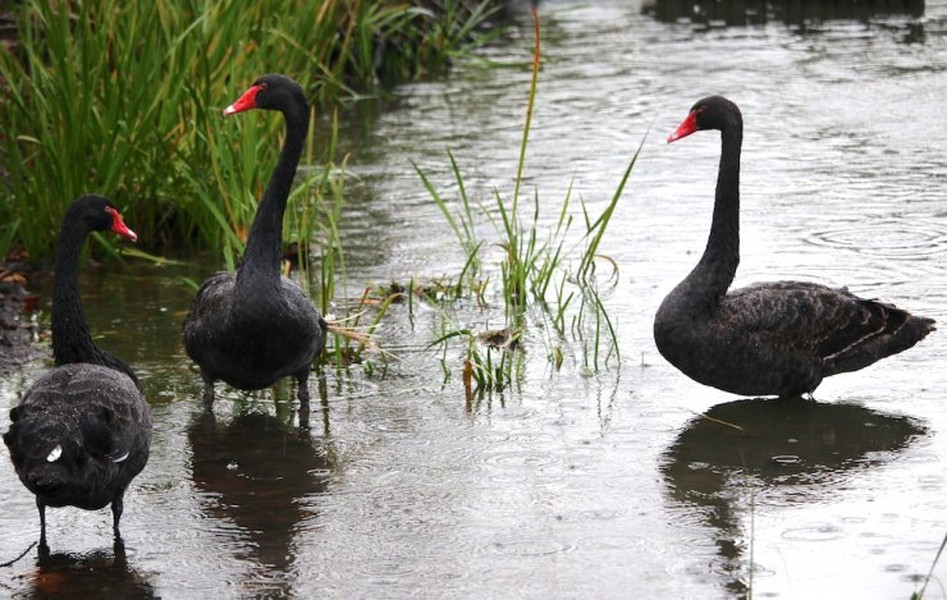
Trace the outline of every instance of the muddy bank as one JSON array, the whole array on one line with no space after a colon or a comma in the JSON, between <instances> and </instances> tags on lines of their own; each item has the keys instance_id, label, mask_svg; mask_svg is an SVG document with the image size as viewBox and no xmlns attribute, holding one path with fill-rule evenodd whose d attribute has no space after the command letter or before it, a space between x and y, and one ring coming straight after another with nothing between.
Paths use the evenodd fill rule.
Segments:
<instances>
[{"instance_id":1,"label":"muddy bank","mask_svg":"<svg viewBox=\"0 0 947 600\"><path fill-rule=\"evenodd\" d=\"M0 262L0 373L13 366L21 364L33 357L32 342L37 332L37 326L31 315L32 307L36 297L26 289L31 271L27 265L16 262Z\"/></svg>"}]
</instances>

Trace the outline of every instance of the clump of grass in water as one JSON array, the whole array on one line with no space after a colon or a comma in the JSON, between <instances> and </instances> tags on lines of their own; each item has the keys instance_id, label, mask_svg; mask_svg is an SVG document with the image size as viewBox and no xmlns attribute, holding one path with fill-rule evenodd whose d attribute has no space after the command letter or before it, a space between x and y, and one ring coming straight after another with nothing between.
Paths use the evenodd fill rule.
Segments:
<instances>
[{"instance_id":1,"label":"clump of grass in water","mask_svg":"<svg viewBox=\"0 0 947 600\"><path fill-rule=\"evenodd\" d=\"M540 237L541 212L538 194L534 194L529 212L523 215L520 194L541 57L539 20L534 6L534 49L531 82L513 194L509 202L495 189L494 198L499 220L483 205L475 211L468 195L461 171L454 156L448 153L461 204L460 210L454 212L423 171L415 163L414 168L450 226L468 259L456 286L476 291L478 299L482 298L484 285L480 253L487 243L477 238L475 226L478 213L494 224L502 237L503 257L499 266L506 324L503 330L513 339L519 340L524 334L529 316L536 313L553 327L546 340L547 356L557 370L565 359L563 345L570 336L580 342L582 367L594 372L606 366L610 358L620 359L615 328L602 302L596 268L604 260L613 268L612 275L617 274L617 264L598 254L600 243L642 147L635 152L611 200L601 215L593 219L585 203L581 202L584 230L577 246L566 246L574 220L570 213L572 198L571 186L564 197L555 226L546 239ZM431 346L445 344L443 365L446 361L446 342L456 338L466 339L468 345L464 362L463 378L468 399L476 392L504 390L521 374L523 351L507 345L499 347L489 344L481 351L477 335L471 328L449 328ZM577 252L581 259L574 269L569 258ZM451 376L445 366L445 380Z\"/></svg>"}]
</instances>

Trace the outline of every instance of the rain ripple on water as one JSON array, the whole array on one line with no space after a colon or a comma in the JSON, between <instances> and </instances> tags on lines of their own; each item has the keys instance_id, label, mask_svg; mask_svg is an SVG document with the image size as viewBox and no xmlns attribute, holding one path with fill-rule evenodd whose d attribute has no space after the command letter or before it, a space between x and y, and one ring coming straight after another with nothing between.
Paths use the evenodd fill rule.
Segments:
<instances>
[{"instance_id":1,"label":"rain ripple on water","mask_svg":"<svg viewBox=\"0 0 947 600\"><path fill-rule=\"evenodd\" d=\"M873 220L865 223L846 227L822 230L811 233L806 241L812 245L853 251L872 257L897 258L928 257L943 254L947 249L947 229L934 223L920 223L904 220Z\"/></svg>"}]
</instances>

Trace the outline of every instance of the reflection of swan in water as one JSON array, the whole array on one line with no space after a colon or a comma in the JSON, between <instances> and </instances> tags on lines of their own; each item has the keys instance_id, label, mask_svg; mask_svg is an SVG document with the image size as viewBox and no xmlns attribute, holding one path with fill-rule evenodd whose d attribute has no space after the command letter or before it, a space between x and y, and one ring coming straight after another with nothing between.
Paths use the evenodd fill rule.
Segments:
<instances>
[{"instance_id":1,"label":"reflection of swan in water","mask_svg":"<svg viewBox=\"0 0 947 600\"><path fill-rule=\"evenodd\" d=\"M274 416L253 412L236 416L230 423L219 423L211 412L197 416L188 429L188 438L192 451L192 477L196 487L202 493L205 513L209 516L236 524L237 529L217 528L216 535L232 536L224 546L238 548L237 557L254 562L252 593L284 595L290 592L291 583L286 576L294 558L293 538L299 524L310 515L305 500L326 491L329 464L323 449L315 447L306 427L295 429Z\"/></svg>"},{"instance_id":2,"label":"reflection of swan in water","mask_svg":"<svg viewBox=\"0 0 947 600\"><path fill-rule=\"evenodd\" d=\"M781 486L792 486L793 502L800 502L800 497L824 498L846 472L886 462L927 430L912 418L881 413L853 404L825 404L800 399L788 400L749 399L719 404L690 422L666 453L666 461L661 467L673 502L698 509L703 518L716 529L718 552L724 561L723 569L730 579L726 584L731 594L743 595L748 591L741 579L740 513L749 511L750 489L762 491L768 497Z\"/></svg>"},{"instance_id":3,"label":"reflection of swan in water","mask_svg":"<svg viewBox=\"0 0 947 600\"><path fill-rule=\"evenodd\" d=\"M12 598L132 598L147 599L160 597L146 577L129 567L121 543L115 545L115 552L97 551L86 554L62 553L46 554L37 559L36 570L26 577L31 589L11 592Z\"/></svg>"},{"instance_id":4,"label":"reflection of swan in water","mask_svg":"<svg viewBox=\"0 0 947 600\"><path fill-rule=\"evenodd\" d=\"M837 19L856 20L867 23L872 19L896 15L915 17L923 17L925 10L925 0L905 0L899 2L793 2L786 0L754 3L726 1L720 2L694 2L690 0L650 0L642 4L642 12L662 22L677 23L684 19L705 25L723 23L729 26L755 25L775 21L798 25Z\"/></svg>"}]
</instances>

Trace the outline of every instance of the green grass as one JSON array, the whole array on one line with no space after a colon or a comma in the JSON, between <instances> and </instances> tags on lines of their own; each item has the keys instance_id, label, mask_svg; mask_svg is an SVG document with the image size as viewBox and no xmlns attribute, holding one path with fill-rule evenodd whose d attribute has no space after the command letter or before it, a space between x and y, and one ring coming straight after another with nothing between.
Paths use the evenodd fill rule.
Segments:
<instances>
[{"instance_id":1,"label":"green grass","mask_svg":"<svg viewBox=\"0 0 947 600\"><path fill-rule=\"evenodd\" d=\"M319 107L368 94L383 94L385 83L427 75L490 38L479 27L500 2L459 0L421 2L333 0L316 3L293 0L253 3L230 1L202 3L171 0L137 3L103 0L72 2L25 0L15 6L19 37L12 51L0 55L0 156L0 256L16 244L37 260L51 255L60 214L75 195L94 191L113 198L140 235L139 246L148 251L213 248L222 250L222 260L230 266L239 252L260 191L273 165L282 125L279 119L223 119L220 112L262 73L278 70L297 78ZM325 182L302 181L300 188ZM329 163L329 148L321 162Z\"/></svg>"}]
</instances>

